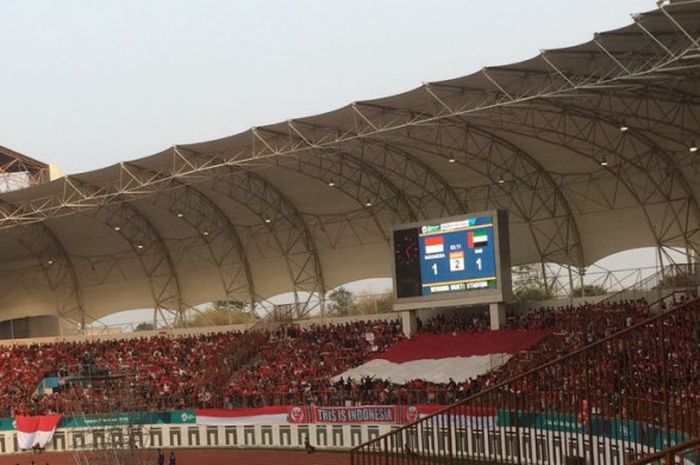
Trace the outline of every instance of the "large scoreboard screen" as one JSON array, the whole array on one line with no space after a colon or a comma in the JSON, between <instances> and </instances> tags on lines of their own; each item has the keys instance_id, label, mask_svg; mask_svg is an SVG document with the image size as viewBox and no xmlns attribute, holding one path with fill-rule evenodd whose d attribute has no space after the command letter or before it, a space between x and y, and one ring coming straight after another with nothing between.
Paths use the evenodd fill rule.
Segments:
<instances>
[{"instance_id":1,"label":"large scoreboard screen","mask_svg":"<svg viewBox=\"0 0 700 465\"><path fill-rule=\"evenodd\" d=\"M454 218L440 219L429 222L397 226L393 232L393 239L395 290L397 302L414 302L461 298L465 303L496 302L504 300L510 288L510 281L507 239L502 241L507 235L507 217L505 212L492 211ZM505 282L501 272L504 268L508 269ZM502 248L502 242L506 242L506 246Z\"/></svg>"}]
</instances>

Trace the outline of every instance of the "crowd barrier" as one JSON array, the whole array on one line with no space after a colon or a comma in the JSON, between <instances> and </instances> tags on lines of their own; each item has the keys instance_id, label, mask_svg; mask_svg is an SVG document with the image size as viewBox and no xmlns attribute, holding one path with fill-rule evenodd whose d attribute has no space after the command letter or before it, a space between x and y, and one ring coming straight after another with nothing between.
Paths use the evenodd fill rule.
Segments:
<instances>
[{"instance_id":1,"label":"crowd barrier","mask_svg":"<svg viewBox=\"0 0 700 465\"><path fill-rule=\"evenodd\" d=\"M297 407L283 410L286 420L275 423L221 425L199 424L216 417L210 416L214 411L223 414L245 414L245 418L238 417L238 421L250 421L251 415L269 415L275 408L237 410L116 413L62 419L59 427L46 447L46 451L70 452L97 449L127 448L150 449L243 448L302 449L307 437L316 448L330 450L349 450L374 440L371 454L361 457L359 463L402 463L413 455L422 459L454 456L480 460L515 461L519 463L565 465L575 458L597 465L621 465L636 457L665 449L669 446L669 434L674 443L686 441L690 438L675 431L661 430L647 423L594 416L584 421L576 415L499 410L487 407L433 415L430 422L419 422L405 429L402 425L439 408L434 406L364 406L360 407ZM2 418L0 422L0 455L21 452L13 418ZM385 424L352 424L353 413L366 410L384 410ZM686 458L686 465L698 464L694 457ZM403 458L391 451L402 451ZM305 410L303 416L294 410Z\"/></svg>"},{"instance_id":2,"label":"crowd barrier","mask_svg":"<svg viewBox=\"0 0 700 465\"><path fill-rule=\"evenodd\" d=\"M245 448L302 449L307 435L315 448L331 450L347 450L391 432L397 432L399 425L346 424L340 425L312 424L289 424L214 426L191 424L155 424L136 427L91 428L87 427L59 428L46 448L47 452L69 452L94 448L120 448L137 447L141 449ZM445 423L437 427L409 430L404 435L390 436L392 441L401 441L378 453L386 455L386 463L393 463L388 451L392 449L404 449L425 457L426 452L439 458L451 450L470 458L487 460L491 459L516 461L520 463L565 465L573 457L594 457L594 464L621 465L629 461L630 457L656 452L657 448L648 444L638 444L633 448L627 439L602 436L591 436L583 432L571 432L509 426L492 426L482 428L474 426L458 427ZM0 435L0 454L22 453L18 446L17 432L4 430Z\"/></svg>"},{"instance_id":3,"label":"crowd barrier","mask_svg":"<svg viewBox=\"0 0 700 465\"><path fill-rule=\"evenodd\" d=\"M388 432L393 428L389 425L347 425L293 424L210 426L191 424L154 424L135 427L90 428L86 427L57 429L51 441L45 448L45 452L62 452L98 448L126 448L135 446L141 449L163 448L165 449L190 448L303 448L306 436L320 449L346 450ZM17 433L13 431L1 431L0 436L0 454L10 454L23 452L18 445Z\"/></svg>"}]
</instances>

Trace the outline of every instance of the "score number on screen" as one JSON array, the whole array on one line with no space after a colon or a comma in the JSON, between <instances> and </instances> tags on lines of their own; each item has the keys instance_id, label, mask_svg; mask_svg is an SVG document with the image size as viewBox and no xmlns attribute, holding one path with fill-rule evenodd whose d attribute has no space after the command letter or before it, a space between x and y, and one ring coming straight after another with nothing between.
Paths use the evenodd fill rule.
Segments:
<instances>
[{"instance_id":1,"label":"score number on screen","mask_svg":"<svg viewBox=\"0 0 700 465\"><path fill-rule=\"evenodd\" d=\"M495 242L494 227L492 217L483 216L437 225L426 225L421 227L419 238L422 295L492 288L496 286Z\"/></svg>"}]
</instances>

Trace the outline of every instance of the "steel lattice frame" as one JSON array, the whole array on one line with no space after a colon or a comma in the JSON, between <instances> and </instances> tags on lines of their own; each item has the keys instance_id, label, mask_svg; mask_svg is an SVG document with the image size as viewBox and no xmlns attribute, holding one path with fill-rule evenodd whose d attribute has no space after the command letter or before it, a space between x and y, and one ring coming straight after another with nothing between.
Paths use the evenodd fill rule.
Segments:
<instances>
[{"instance_id":1,"label":"steel lattice frame","mask_svg":"<svg viewBox=\"0 0 700 465\"><path fill-rule=\"evenodd\" d=\"M258 251L273 250L284 257L294 299L294 304L298 315L303 316L317 306L323 311L326 288L316 245L305 219L287 196L262 176L251 171L246 171L234 166L226 166L213 180L210 187L213 191L223 195L242 205L258 217L258 225L248 229L248 247L254 243ZM203 158L206 164L210 160L194 152L181 149L175 152L187 152L187 159ZM259 234L255 232L262 228L270 234ZM241 251L247 246L241 242ZM252 274L249 280L252 284Z\"/></svg>"},{"instance_id":2,"label":"steel lattice frame","mask_svg":"<svg viewBox=\"0 0 700 465\"><path fill-rule=\"evenodd\" d=\"M660 224L651 220L650 214L646 216L648 224L659 246L676 238L663 236L670 230L669 222L675 222L678 230L684 233L683 241L691 248L697 249L697 224L681 224L687 217L685 210L692 210L692 218L700 218L697 200L688 181L672 156L636 130L619 131L619 123L615 125L600 116L594 118L584 113L572 114L566 110L557 112L557 123L546 117L550 110L534 108L512 111L508 120L500 120L492 114L490 123L501 128L507 133L522 135L565 147L571 151L598 164L607 163L606 169L618 179L620 183L637 201L640 208L646 210L647 206L662 202L670 207L669 214ZM536 126L530 124L532 112L536 112L540 123ZM607 144L593 143L604 138L608 140ZM637 182L640 177L644 177L649 184Z\"/></svg>"},{"instance_id":3,"label":"steel lattice frame","mask_svg":"<svg viewBox=\"0 0 700 465\"><path fill-rule=\"evenodd\" d=\"M165 323L169 321L163 312L168 311L174 313L176 322L181 319L185 307L180 290L180 283L171 254L160 233L150 220L132 204L127 202L107 203L93 211L93 217L111 229L117 235L126 242L136 255L150 286L154 311L154 324L158 319L159 315ZM98 193L101 189L74 179L67 180L78 191L86 197ZM126 169L135 177L134 167L129 165Z\"/></svg>"},{"instance_id":4,"label":"steel lattice frame","mask_svg":"<svg viewBox=\"0 0 700 465\"><path fill-rule=\"evenodd\" d=\"M387 243L391 224L450 215L473 210L506 208L525 234L535 262L570 265L582 272L606 249L590 245L580 224L600 212L637 208L644 216L652 241L659 249L671 245L700 252L698 191L700 187L700 163L687 148L700 140L700 86L700 1L676 1L634 18L632 26L596 35L592 42L567 49L544 51L534 58L514 65L488 68L465 78L427 84L405 94L369 102L356 102L333 113L253 129L225 140L177 147L138 162L105 168L94 181L90 174L65 178L53 193L10 197L0 211L0 231L32 230L23 243L45 265L48 249L58 258L45 271L61 272L62 279L46 277L51 289L73 285L59 314L84 313L78 276L49 226L55 217L89 215L118 231L140 260L157 308L180 310L189 306L177 278L183 260L168 250L170 242L139 208L144 202L182 220L192 234L190 242L205 247L210 265L218 270L225 296L245 297L252 307L270 296L256 295L255 268L248 251L255 247L262 258L283 257L288 286L301 316L323 301L329 284L324 280L323 251ZM279 178L287 176L322 197L323 189L333 188L349 201L340 211L305 211L296 204L293 182L278 186ZM240 223L217 204L223 197L252 213L254 222ZM561 151L562 170L553 169L551 151Z\"/></svg>"},{"instance_id":5,"label":"steel lattice frame","mask_svg":"<svg viewBox=\"0 0 700 465\"><path fill-rule=\"evenodd\" d=\"M212 200L193 186L169 177L165 182L173 184L172 188L162 190L153 199L153 204L162 208L191 227L205 245L208 252L208 261L219 273L225 298L238 297L247 294L249 305L253 308L258 300L255 291L250 264L237 229L223 210ZM144 169L133 163L129 163L129 168L134 176L139 176L145 180L155 177L163 177L161 173Z\"/></svg>"}]
</instances>

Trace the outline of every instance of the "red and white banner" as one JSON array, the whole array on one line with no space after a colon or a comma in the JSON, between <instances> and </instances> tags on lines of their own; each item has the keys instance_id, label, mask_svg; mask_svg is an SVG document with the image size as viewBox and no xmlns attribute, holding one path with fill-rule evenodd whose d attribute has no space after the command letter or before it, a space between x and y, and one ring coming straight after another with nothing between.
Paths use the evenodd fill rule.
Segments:
<instances>
[{"instance_id":1,"label":"red and white banner","mask_svg":"<svg viewBox=\"0 0 700 465\"><path fill-rule=\"evenodd\" d=\"M381 405L369 405L367 406L341 407L312 407L313 413L313 419L315 423L338 424L399 424L403 423L402 414L402 410L399 406Z\"/></svg>"},{"instance_id":2,"label":"red and white banner","mask_svg":"<svg viewBox=\"0 0 700 465\"><path fill-rule=\"evenodd\" d=\"M15 421L18 434L17 438L20 449L31 449L36 446L43 448L51 440L56 429L63 415L46 415L44 416L16 416Z\"/></svg>"},{"instance_id":3,"label":"red and white banner","mask_svg":"<svg viewBox=\"0 0 700 465\"><path fill-rule=\"evenodd\" d=\"M438 334L422 333L394 345L388 350L359 366L350 369L331 378L334 382L341 378L360 379L367 376L403 384L417 378L436 383L447 383L452 379L458 383L484 374L506 363L513 355L530 348L547 336L550 332L543 330L498 330L500 331L466 332L454 334Z\"/></svg>"},{"instance_id":4,"label":"red and white banner","mask_svg":"<svg viewBox=\"0 0 700 465\"><path fill-rule=\"evenodd\" d=\"M238 409L196 409L196 423L203 425L220 425L224 426L237 425L271 424L276 423L286 423L287 421L289 407L283 406L278 407L269 407Z\"/></svg>"},{"instance_id":5,"label":"red and white banner","mask_svg":"<svg viewBox=\"0 0 700 465\"><path fill-rule=\"evenodd\" d=\"M220 426L288 423L299 424L383 424L400 425L410 423L437 412L447 406L441 405L424 405L408 406L386 405L366 405L346 407L320 407L316 406L270 407L239 409L196 409L196 423L201 425ZM463 426L489 427L495 425L496 417L496 409L488 407L465 407L454 409L440 416L442 422Z\"/></svg>"},{"instance_id":6,"label":"red and white banner","mask_svg":"<svg viewBox=\"0 0 700 465\"><path fill-rule=\"evenodd\" d=\"M450 411L436 415L437 421L443 424L451 423L453 425L460 427L491 428L496 425L496 409L492 407L483 407L461 406L452 408ZM404 415L405 423L411 423L447 407L444 405L420 405L416 406L405 407L405 413Z\"/></svg>"},{"instance_id":7,"label":"red and white banner","mask_svg":"<svg viewBox=\"0 0 700 465\"><path fill-rule=\"evenodd\" d=\"M368 405L364 406L342 407L320 407L314 406L290 408L288 422L293 423L348 424L393 424L398 425L411 423L445 408L445 405L425 405L407 406L385 405ZM439 416L444 423L450 422L459 426L469 426L490 427L496 424L496 409L489 407L465 407L458 408Z\"/></svg>"}]
</instances>

